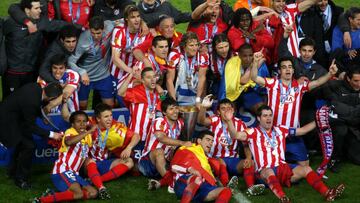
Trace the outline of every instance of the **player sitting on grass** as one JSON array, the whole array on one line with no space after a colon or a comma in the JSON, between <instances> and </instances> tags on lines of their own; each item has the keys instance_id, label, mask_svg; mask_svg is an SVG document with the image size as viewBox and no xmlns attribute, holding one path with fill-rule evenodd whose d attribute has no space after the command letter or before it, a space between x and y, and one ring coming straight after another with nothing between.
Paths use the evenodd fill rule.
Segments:
<instances>
[{"instance_id":1,"label":"player sitting on grass","mask_svg":"<svg viewBox=\"0 0 360 203\"><path fill-rule=\"evenodd\" d=\"M212 201L225 203L230 201L232 194L230 188L226 187L220 187L216 185L216 180L213 174L211 165L206 155L210 152L214 139L214 134L209 131L202 131L196 140L196 144L194 144L190 147L183 146L176 151L171 163L171 170L176 173L175 178L176 179L174 188L176 196L181 199L181 203L185 203L193 201L196 202Z\"/></svg>"},{"instance_id":2,"label":"player sitting on grass","mask_svg":"<svg viewBox=\"0 0 360 203\"><path fill-rule=\"evenodd\" d=\"M255 163L256 168L261 177L268 185L272 192L281 200L279 201L287 203L291 201L284 192L281 185L284 185L290 187L291 182L296 182L303 178L328 201L332 201L341 195L345 188L344 184L340 184L333 188L328 188L322 181L321 177L312 170L310 166L304 166L297 164L287 164L285 161L285 140L287 137L304 135L312 130L316 127L315 122L312 122L300 128L288 128L284 126L273 126L273 112L269 106L264 105L259 108L257 114L257 118L259 122L259 126L255 128L249 128L242 132L238 132L232 124L231 122L227 122L231 135L235 135L233 138L243 141L248 141ZM225 116L227 121L232 120L232 114L229 113Z\"/></svg>"},{"instance_id":3,"label":"player sitting on grass","mask_svg":"<svg viewBox=\"0 0 360 203\"><path fill-rule=\"evenodd\" d=\"M65 131L65 135L62 140L61 146L59 150L59 157L54 166L52 173L51 178L55 186L60 192L49 194L51 190L47 190L43 196L39 198L36 198L32 201L35 203L39 202L44 203L76 200L83 199L92 199L97 197L97 190L93 187L85 180L79 176L79 170L87 158L89 150L92 144L92 140L91 133L98 128L95 124L90 130L86 130L88 119L88 117L86 113L82 111L77 111L72 113L69 119L72 127Z\"/></svg>"},{"instance_id":4,"label":"player sitting on grass","mask_svg":"<svg viewBox=\"0 0 360 203\"><path fill-rule=\"evenodd\" d=\"M92 138L94 141L93 145L90 150L89 158L85 164L88 176L99 191L99 197L102 199L110 199L110 196L103 183L117 178L124 174L134 166L134 162L130 156L133 148L138 143L140 138L138 134L128 129L124 124L113 119L112 113L112 109L108 104L101 103L96 106L94 112L96 117L91 121L97 124L97 129L92 134ZM116 158L109 158L110 153L114 154Z\"/></svg>"},{"instance_id":5,"label":"player sitting on grass","mask_svg":"<svg viewBox=\"0 0 360 203\"><path fill-rule=\"evenodd\" d=\"M198 118L198 122L203 125L209 127L214 134L214 141L208 156L220 160L220 164L217 165L220 174L215 174L220 177L220 180L223 185L227 185L229 181L229 178L225 176L223 171L227 171L229 175L237 177L242 174L248 189L247 190L247 195L258 195L262 194L266 185L260 184L255 185L255 173L254 164L252 160L251 153L247 143L243 143L243 148L246 158L244 159L239 158L238 149L240 144L236 139L232 139L228 127L227 122L225 122L225 117L226 113L234 114L234 104L228 99L222 99L218 105L217 115L206 117L206 110L212 106L213 100L211 99L212 95L208 95L203 99ZM237 131L244 131L247 127L240 119L233 117L231 121Z\"/></svg>"},{"instance_id":6,"label":"player sitting on grass","mask_svg":"<svg viewBox=\"0 0 360 203\"><path fill-rule=\"evenodd\" d=\"M157 118L152 126L150 136L146 137L145 145L142 156L139 160L139 169L142 174L147 177L154 178L159 177L159 176L163 177L159 182L153 179L149 181L149 190L155 189L161 186L171 185L172 180L172 176L170 172L166 167L169 163L173 155L175 148L179 146L191 146L191 141L184 141L178 140L184 125L183 120L179 118L179 111L177 102L171 98L166 98L161 104L162 113L164 114L164 117ZM170 192L172 189L170 186Z\"/></svg>"}]
</instances>

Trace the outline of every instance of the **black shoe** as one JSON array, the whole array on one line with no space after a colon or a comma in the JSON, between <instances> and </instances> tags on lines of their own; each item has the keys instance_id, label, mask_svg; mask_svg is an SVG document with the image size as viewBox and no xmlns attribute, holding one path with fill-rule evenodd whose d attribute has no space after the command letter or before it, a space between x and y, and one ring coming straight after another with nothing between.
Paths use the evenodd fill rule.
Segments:
<instances>
[{"instance_id":1,"label":"black shoe","mask_svg":"<svg viewBox=\"0 0 360 203\"><path fill-rule=\"evenodd\" d=\"M331 159L328 165L328 167L330 170L331 171L334 173L338 173L340 172L341 164L339 160L332 159L332 161Z\"/></svg>"},{"instance_id":2,"label":"black shoe","mask_svg":"<svg viewBox=\"0 0 360 203\"><path fill-rule=\"evenodd\" d=\"M29 190L33 187L31 185L28 181L21 179L15 179L15 185L19 187L21 189L25 190Z\"/></svg>"},{"instance_id":3,"label":"black shoe","mask_svg":"<svg viewBox=\"0 0 360 203\"><path fill-rule=\"evenodd\" d=\"M111 197L109 193L107 191L105 187L104 187L100 189L99 190L99 194L98 194L100 199L102 200L111 199Z\"/></svg>"}]
</instances>

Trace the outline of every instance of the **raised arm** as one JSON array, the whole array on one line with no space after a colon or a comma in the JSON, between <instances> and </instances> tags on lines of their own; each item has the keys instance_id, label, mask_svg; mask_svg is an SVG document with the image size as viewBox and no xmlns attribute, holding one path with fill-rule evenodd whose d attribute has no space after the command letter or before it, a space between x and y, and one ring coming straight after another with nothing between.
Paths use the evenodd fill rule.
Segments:
<instances>
[{"instance_id":1,"label":"raised arm","mask_svg":"<svg viewBox=\"0 0 360 203\"><path fill-rule=\"evenodd\" d=\"M228 127L228 130L230 135L232 139L234 139L242 141L246 141L247 137L247 134L244 132L238 132L235 127L233 123L233 116L234 112L231 111L227 111L225 114L225 121Z\"/></svg>"},{"instance_id":2,"label":"raised arm","mask_svg":"<svg viewBox=\"0 0 360 203\"><path fill-rule=\"evenodd\" d=\"M324 84L332 77L335 76L338 70L338 69L335 63L335 58L332 62L332 63L329 68L329 72L316 80L310 82L309 85L309 90L311 90Z\"/></svg>"},{"instance_id":3,"label":"raised arm","mask_svg":"<svg viewBox=\"0 0 360 203\"><path fill-rule=\"evenodd\" d=\"M166 86L168 91L168 93L172 98L176 100L176 94L175 90L174 83L176 72L175 68L170 68L172 69L168 69L167 72L166 78L167 78L166 82Z\"/></svg>"},{"instance_id":4,"label":"raised arm","mask_svg":"<svg viewBox=\"0 0 360 203\"><path fill-rule=\"evenodd\" d=\"M314 129L316 128L316 124L315 121L313 121L309 123L300 128L297 128L296 131L296 136L300 136L304 135L308 133Z\"/></svg>"},{"instance_id":5,"label":"raised arm","mask_svg":"<svg viewBox=\"0 0 360 203\"><path fill-rule=\"evenodd\" d=\"M122 97L124 97L126 93L126 91L128 88L130 82L133 77L133 73L131 71L128 76L124 81L120 87L119 86L117 94Z\"/></svg>"},{"instance_id":6,"label":"raised arm","mask_svg":"<svg viewBox=\"0 0 360 203\"><path fill-rule=\"evenodd\" d=\"M305 0L301 2L298 5L298 9L300 12L304 12L312 6L319 2L319 0Z\"/></svg>"},{"instance_id":7,"label":"raised arm","mask_svg":"<svg viewBox=\"0 0 360 203\"><path fill-rule=\"evenodd\" d=\"M206 110L211 107L213 103L213 99L210 97L214 96L210 94L205 97L204 98L201 105L198 115L198 120L197 118L198 123L199 123L205 126L210 126L211 122L210 118L206 117Z\"/></svg>"},{"instance_id":8,"label":"raised arm","mask_svg":"<svg viewBox=\"0 0 360 203\"><path fill-rule=\"evenodd\" d=\"M254 53L254 57L251 69L251 79L256 83L261 86L265 86L265 79L263 77L259 76L258 75L258 68L262 66L260 65L265 62L266 59L265 58L263 55L262 50L261 51Z\"/></svg>"}]
</instances>

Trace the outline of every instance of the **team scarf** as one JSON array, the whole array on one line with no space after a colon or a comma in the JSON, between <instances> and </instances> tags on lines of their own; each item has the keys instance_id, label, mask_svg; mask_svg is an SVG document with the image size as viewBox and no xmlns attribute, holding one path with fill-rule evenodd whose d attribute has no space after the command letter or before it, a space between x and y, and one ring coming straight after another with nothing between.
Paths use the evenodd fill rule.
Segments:
<instances>
[{"instance_id":1,"label":"team scarf","mask_svg":"<svg viewBox=\"0 0 360 203\"><path fill-rule=\"evenodd\" d=\"M318 109L316 113L316 123L318 128L318 132L321 144L323 156L323 159L321 163L317 169L317 173L322 177L325 173L327 168L327 165L330 160L334 147L333 140L332 131L330 127L329 120L329 115L330 107L329 107L325 105Z\"/></svg>"}]
</instances>

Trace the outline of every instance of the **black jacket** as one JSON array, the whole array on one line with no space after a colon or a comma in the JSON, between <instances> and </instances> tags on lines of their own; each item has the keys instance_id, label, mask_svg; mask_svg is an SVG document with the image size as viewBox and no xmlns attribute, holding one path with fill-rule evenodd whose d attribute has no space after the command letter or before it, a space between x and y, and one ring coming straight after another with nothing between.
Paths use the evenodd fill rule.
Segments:
<instances>
[{"instance_id":1,"label":"black jacket","mask_svg":"<svg viewBox=\"0 0 360 203\"><path fill-rule=\"evenodd\" d=\"M143 6L142 1L140 1L137 6L140 12L141 18L146 22L147 26L151 28L155 28L158 25L159 21L159 17L163 15L167 15L173 17L176 24L189 22L191 19L191 13L187 12L183 12L177 9L173 6L167 1L161 4L157 7L153 9L145 9Z\"/></svg>"},{"instance_id":2,"label":"black jacket","mask_svg":"<svg viewBox=\"0 0 360 203\"><path fill-rule=\"evenodd\" d=\"M117 20L123 18L123 14L124 8L128 5L135 4L133 1L129 0L117 0L117 1L114 8L113 9L109 7L105 4L105 0L96 0L95 3L93 10L93 16L101 16L105 19L103 20L112 20L110 21Z\"/></svg>"},{"instance_id":3,"label":"black jacket","mask_svg":"<svg viewBox=\"0 0 360 203\"><path fill-rule=\"evenodd\" d=\"M44 79L47 83L52 82L58 81L52 76L51 70L51 66L50 61L53 56L58 54L62 54L65 55L67 62L67 59L72 53L67 50L60 41L61 40L57 39L49 46L45 54L45 58L40 67L39 74L43 80Z\"/></svg>"},{"instance_id":4,"label":"black jacket","mask_svg":"<svg viewBox=\"0 0 360 203\"><path fill-rule=\"evenodd\" d=\"M5 99L0 105L0 140L5 146L10 147L16 146L22 139L23 136L32 136L32 133L45 137L48 137L50 132L41 128L36 125L36 118L41 115L42 93L42 89L39 84L35 83L30 83L23 86L12 94L5 98Z\"/></svg>"},{"instance_id":5,"label":"black jacket","mask_svg":"<svg viewBox=\"0 0 360 203\"><path fill-rule=\"evenodd\" d=\"M333 80L335 81L330 81L325 85L319 89L318 94L318 98L328 100L334 107L334 112L338 114L340 118L345 120L351 125L355 126L360 124L360 91L354 90L346 80Z\"/></svg>"}]
</instances>

